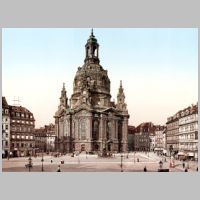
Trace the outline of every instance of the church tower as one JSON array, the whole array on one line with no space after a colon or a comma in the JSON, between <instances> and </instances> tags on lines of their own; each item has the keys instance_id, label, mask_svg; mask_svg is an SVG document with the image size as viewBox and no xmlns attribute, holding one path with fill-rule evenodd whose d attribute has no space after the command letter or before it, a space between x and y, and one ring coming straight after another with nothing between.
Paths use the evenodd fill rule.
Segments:
<instances>
[{"instance_id":1,"label":"church tower","mask_svg":"<svg viewBox=\"0 0 200 200\"><path fill-rule=\"evenodd\" d=\"M127 111L127 106L125 102L125 97L124 90L122 86L122 81L120 81L120 85L117 97L117 106L116 104L117 109L121 110L122 111Z\"/></svg>"},{"instance_id":2,"label":"church tower","mask_svg":"<svg viewBox=\"0 0 200 200\"><path fill-rule=\"evenodd\" d=\"M61 93L60 102L59 109L64 109L69 107L68 104L68 100L65 87L65 83L63 83L63 87Z\"/></svg>"}]
</instances>

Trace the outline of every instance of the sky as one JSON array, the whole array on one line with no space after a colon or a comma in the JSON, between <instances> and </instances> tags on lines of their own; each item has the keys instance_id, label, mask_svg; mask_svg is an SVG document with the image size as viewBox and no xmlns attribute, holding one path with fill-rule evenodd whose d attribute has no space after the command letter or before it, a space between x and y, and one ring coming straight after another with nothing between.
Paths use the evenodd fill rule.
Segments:
<instances>
[{"instance_id":1,"label":"sky","mask_svg":"<svg viewBox=\"0 0 200 200\"><path fill-rule=\"evenodd\" d=\"M97 39L100 46L99 51L100 64L108 71L108 75L111 81L111 91L112 99L118 99L116 98L121 79L123 85L126 98L127 107L130 115L129 124L136 126L143 122L151 122L163 125L166 123L168 117L173 115L180 110L197 103L198 99L198 29L190 28L112 28L94 28L94 34ZM2 96L5 96L9 105L14 105L14 98L19 97L21 106L25 107L33 113L36 121L36 128L43 126L50 123L54 123L54 115L58 107L63 83L65 83L68 97L70 99L73 88L73 80L78 67L83 65L85 56L85 45L92 29L86 28L54 28L50 29L34 28L8 28L2 30Z\"/></svg>"}]
</instances>

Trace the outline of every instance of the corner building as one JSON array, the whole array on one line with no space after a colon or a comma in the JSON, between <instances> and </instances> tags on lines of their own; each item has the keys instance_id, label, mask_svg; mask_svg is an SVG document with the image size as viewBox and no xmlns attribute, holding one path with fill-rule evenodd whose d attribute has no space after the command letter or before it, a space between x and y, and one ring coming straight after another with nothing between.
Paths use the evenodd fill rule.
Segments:
<instances>
[{"instance_id":1,"label":"corner building","mask_svg":"<svg viewBox=\"0 0 200 200\"><path fill-rule=\"evenodd\" d=\"M110 81L107 70L104 70L100 64L99 55L99 45L94 35L92 30L91 34L85 46L85 58L83 66L78 68L74 79L73 88L73 94L72 94L68 105L68 98L66 92L65 85L63 84L60 100L60 104L56 113L55 114L56 142L56 150L62 152L77 152L86 151L88 152L93 151L101 153L106 152L126 152L128 149L127 135L128 137L128 122L129 116L126 103L125 102L125 96L121 80L117 98L117 103L111 101L110 86Z\"/></svg>"}]
</instances>

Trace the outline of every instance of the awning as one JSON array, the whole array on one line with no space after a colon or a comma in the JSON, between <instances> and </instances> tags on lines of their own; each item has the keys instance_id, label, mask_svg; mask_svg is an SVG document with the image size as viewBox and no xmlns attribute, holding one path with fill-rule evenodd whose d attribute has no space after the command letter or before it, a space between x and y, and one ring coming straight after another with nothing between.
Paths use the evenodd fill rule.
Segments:
<instances>
[{"instance_id":1,"label":"awning","mask_svg":"<svg viewBox=\"0 0 200 200\"><path fill-rule=\"evenodd\" d=\"M184 156L186 154L183 152L178 152L178 155L181 156L181 155Z\"/></svg>"},{"instance_id":2,"label":"awning","mask_svg":"<svg viewBox=\"0 0 200 200\"><path fill-rule=\"evenodd\" d=\"M186 155L193 157L194 155L195 154L191 152Z\"/></svg>"}]
</instances>

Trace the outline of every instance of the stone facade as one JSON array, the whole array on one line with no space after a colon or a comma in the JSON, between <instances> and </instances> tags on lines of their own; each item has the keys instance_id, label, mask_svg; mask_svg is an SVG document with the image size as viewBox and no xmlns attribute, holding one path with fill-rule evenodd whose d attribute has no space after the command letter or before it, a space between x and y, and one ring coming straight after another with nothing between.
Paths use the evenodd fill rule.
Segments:
<instances>
[{"instance_id":1,"label":"stone facade","mask_svg":"<svg viewBox=\"0 0 200 200\"><path fill-rule=\"evenodd\" d=\"M99 55L99 45L92 31L90 36L85 46L86 55L83 66L78 68L74 79L73 88L73 92L68 105L68 100L64 84L61 93L60 104L56 113L55 112L56 147L57 151L63 152L84 151L96 151L101 153L109 151L112 152L126 152L128 147L127 137L128 135L128 123L129 115L125 101L125 97L121 80L117 98L117 103L111 101L110 86L110 81L107 70L104 70L100 64Z\"/></svg>"}]
</instances>

